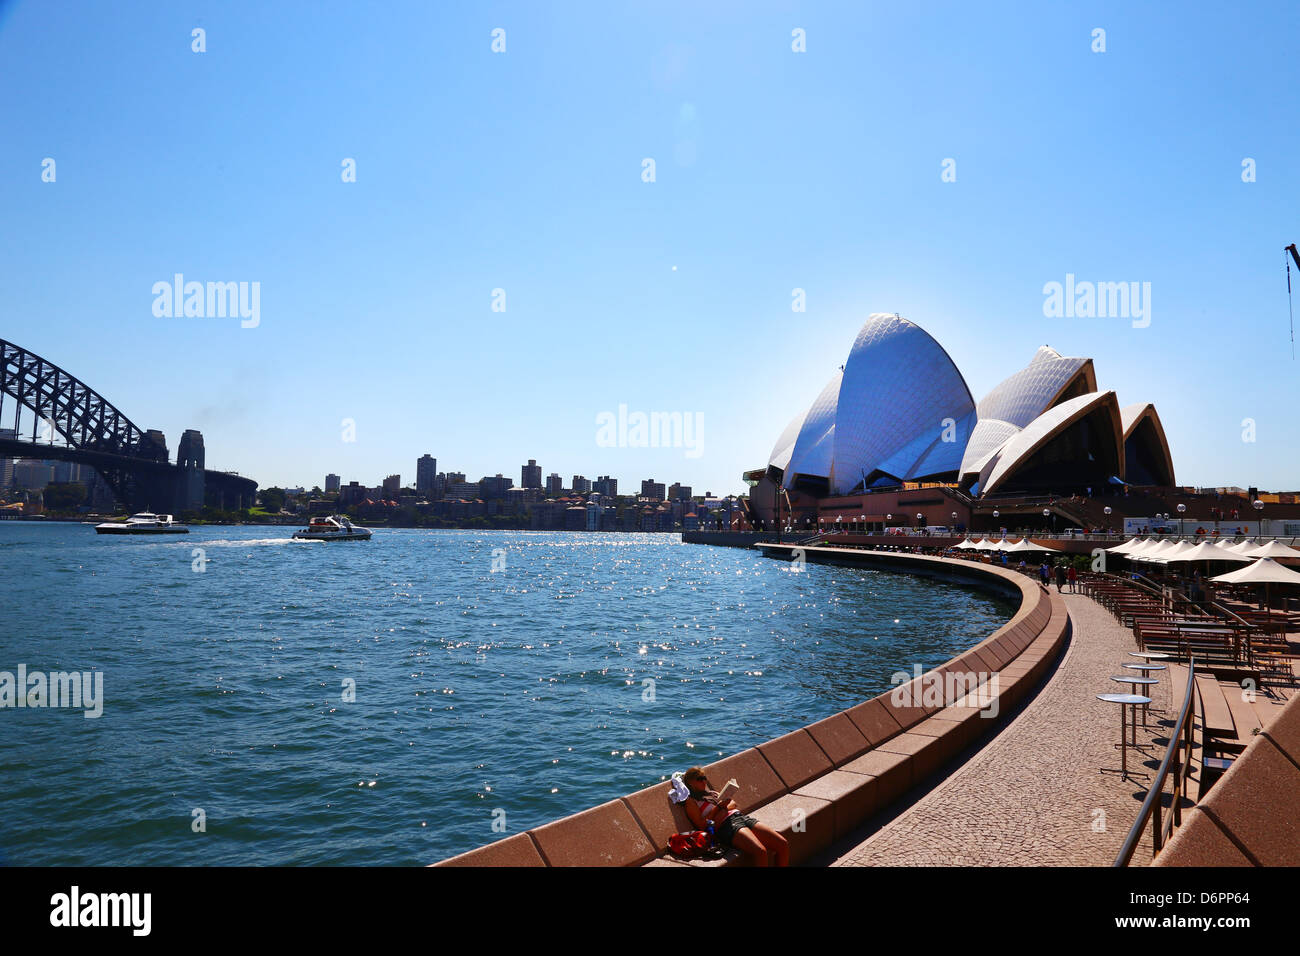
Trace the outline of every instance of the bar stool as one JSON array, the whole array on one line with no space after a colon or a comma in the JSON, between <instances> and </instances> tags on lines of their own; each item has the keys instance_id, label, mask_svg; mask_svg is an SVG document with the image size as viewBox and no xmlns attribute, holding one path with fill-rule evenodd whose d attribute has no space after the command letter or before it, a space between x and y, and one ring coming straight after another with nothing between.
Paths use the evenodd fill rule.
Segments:
<instances>
[{"instance_id":1,"label":"bar stool","mask_svg":"<svg viewBox=\"0 0 1300 956\"><path fill-rule=\"evenodd\" d=\"M1131 694L1099 694L1096 699L1120 704L1121 714L1121 737L1120 744L1122 765L1121 770L1123 780L1129 780L1126 756L1127 745L1126 736L1126 707L1150 703L1150 698L1141 695ZM1106 772L1109 768L1102 768L1102 772ZM1147 774L1134 774L1143 777Z\"/></svg>"}]
</instances>

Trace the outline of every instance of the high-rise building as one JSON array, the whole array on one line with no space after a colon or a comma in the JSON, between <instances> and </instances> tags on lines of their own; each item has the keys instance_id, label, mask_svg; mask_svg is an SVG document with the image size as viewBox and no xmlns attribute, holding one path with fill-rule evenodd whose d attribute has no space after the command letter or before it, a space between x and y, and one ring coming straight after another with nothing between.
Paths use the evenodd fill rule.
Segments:
<instances>
[{"instance_id":1,"label":"high-rise building","mask_svg":"<svg viewBox=\"0 0 1300 956\"><path fill-rule=\"evenodd\" d=\"M536 460L530 459L526 465L522 466L521 471L521 487L528 488L542 488L542 483L541 466L537 465Z\"/></svg>"},{"instance_id":2,"label":"high-rise building","mask_svg":"<svg viewBox=\"0 0 1300 956\"><path fill-rule=\"evenodd\" d=\"M18 459L15 463L15 483L18 487L33 490L43 490L53 479L54 467L49 463L34 459Z\"/></svg>"},{"instance_id":3,"label":"high-rise building","mask_svg":"<svg viewBox=\"0 0 1300 956\"><path fill-rule=\"evenodd\" d=\"M462 481L452 482L447 485L447 498L471 501L480 497L480 488L479 483L470 483Z\"/></svg>"},{"instance_id":4,"label":"high-rise building","mask_svg":"<svg viewBox=\"0 0 1300 956\"><path fill-rule=\"evenodd\" d=\"M395 499L400 492L401 488L401 482L400 475L395 474L386 477L383 481L382 488L382 492L385 499Z\"/></svg>"},{"instance_id":5,"label":"high-rise building","mask_svg":"<svg viewBox=\"0 0 1300 956\"><path fill-rule=\"evenodd\" d=\"M592 490L599 494L613 498L617 497L618 491L618 480L607 476L601 476L592 484Z\"/></svg>"},{"instance_id":6,"label":"high-rise building","mask_svg":"<svg viewBox=\"0 0 1300 956\"><path fill-rule=\"evenodd\" d=\"M672 501L678 501L692 498L692 490L691 486L685 486L675 482L668 490L668 499Z\"/></svg>"},{"instance_id":7,"label":"high-rise building","mask_svg":"<svg viewBox=\"0 0 1300 956\"><path fill-rule=\"evenodd\" d=\"M479 486L481 497L486 500L504 498L508 490L514 486L512 480L504 477L499 473L493 477L484 477L480 479Z\"/></svg>"},{"instance_id":8,"label":"high-rise building","mask_svg":"<svg viewBox=\"0 0 1300 956\"><path fill-rule=\"evenodd\" d=\"M665 498L665 487L664 483L656 482L652 479L643 480L641 484L641 496L662 502Z\"/></svg>"},{"instance_id":9,"label":"high-rise building","mask_svg":"<svg viewBox=\"0 0 1300 956\"><path fill-rule=\"evenodd\" d=\"M588 494L591 490L591 481L580 475L573 476L572 489L575 494Z\"/></svg>"},{"instance_id":10,"label":"high-rise building","mask_svg":"<svg viewBox=\"0 0 1300 956\"><path fill-rule=\"evenodd\" d=\"M417 460L417 466L416 487L417 493L424 494L430 493L434 490L437 473L437 461L430 454L426 454Z\"/></svg>"},{"instance_id":11,"label":"high-rise building","mask_svg":"<svg viewBox=\"0 0 1300 956\"><path fill-rule=\"evenodd\" d=\"M563 489L562 478L556 473L551 473L546 480L546 490L549 495L558 495L562 493Z\"/></svg>"},{"instance_id":12,"label":"high-rise building","mask_svg":"<svg viewBox=\"0 0 1300 956\"><path fill-rule=\"evenodd\" d=\"M339 475L330 473L326 475L325 484L325 492L330 493L335 493L340 490L341 480Z\"/></svg>"},{"instance_id":13,"label":"high-rise building","mask_svg":"<svg viewBox=\"0 0 1300 956\"><path fill-rule=\"evenodd\" d=\"M53 482L58 483L85 483L87 479L85 473L90 467L69 461L53 461Z\"/></svg>"}]
</instances>

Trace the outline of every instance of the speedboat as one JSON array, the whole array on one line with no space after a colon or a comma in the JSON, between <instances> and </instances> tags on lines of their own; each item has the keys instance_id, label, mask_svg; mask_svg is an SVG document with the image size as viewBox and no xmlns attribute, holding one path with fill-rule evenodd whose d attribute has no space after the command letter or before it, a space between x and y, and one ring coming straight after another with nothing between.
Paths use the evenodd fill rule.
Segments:
<instances>
[{"instance_id":1,"label":"speedboat","mask_svg":"<svg viewBox=\"0 0 1300 956\"><path fill-rule=\"evenodd\" d=\"M341 540L369 540L373 534L369 529L353 525L348 517L339 515L324 517L312 517L307 528L293 533L293 539L330 541Z\"/></svg>"},{"instance_id":2,"label":"speedboat","mask_svg":"<svg viewBox=\"0 0 1300 956\"><path fill-rule=\"evenodd\" d=\"M189 532L188 527L174 523L173 515L142 512L130 516L125 522L113 521L102 523L95 526L96 532L100 534L180 534Z\"/></svg>"}]
</instances>

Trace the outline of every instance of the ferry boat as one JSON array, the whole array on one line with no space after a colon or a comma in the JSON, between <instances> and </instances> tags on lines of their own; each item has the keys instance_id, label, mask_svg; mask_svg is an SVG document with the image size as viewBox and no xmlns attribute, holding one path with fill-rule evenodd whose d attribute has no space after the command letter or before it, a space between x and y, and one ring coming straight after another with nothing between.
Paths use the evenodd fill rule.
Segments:
<instances>
[{"instance_id":1,"label":"ferry boat","mask_svg":"<svg viewBox=\"0 0 1300 956\"><path fill-rule=\"evenodd\" d=\"M190 532L188 527L174 523L173 515L142 512L130 516L125 522L111 521L96 525L95 529L98 534L181 534Z\"/></svg>"},{"instance_id":2,"label":"ferry boat","mask_svg":"<svg viewBox=\"0 0 1300 956\"><path fill-rule=\"evenodd\" d=\"M327 517L313 517L306 529L299 530L293 534L293 539L330 541L339 540L369 540L373 534L369 529L353 525L348 517L336 515Z\"/></svg>"}]
</instances>

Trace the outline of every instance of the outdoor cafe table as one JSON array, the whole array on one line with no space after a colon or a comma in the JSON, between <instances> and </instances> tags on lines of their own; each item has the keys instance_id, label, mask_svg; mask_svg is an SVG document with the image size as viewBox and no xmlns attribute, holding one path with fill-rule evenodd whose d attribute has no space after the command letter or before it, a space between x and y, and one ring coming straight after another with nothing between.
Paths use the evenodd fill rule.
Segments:
<instances>
[{"instance_id":1,"label":"outdoor cafe table","mask_svg":"<svg viewBox=\"0 0 1300 956\"><path fill-rule=\"evenodd\" d=\"M1148 663L1127 663L1122 665L1124 669L1142 671L1144 677L1150 677L1150 671L1163 671L1168 669L1164 664ZM1144 719L1143 726L1146 726L1146 713L1152 709L1147 706L1144 710ZM1163 713L1164 711L1156 709L1155 713Z\"/></svg>"},{"instance_id":2,"label":"outdoor cafe table","mask_svg":"<svg viewBox=\"0 0 1300 956\"><path fill-rule=\"evenodd\" d=\"M1139 684L1147 689L1151 685L1159 683L1158 679L1145 676L1118 675L1109 678L1113 681L1131 684L1131 693L1137 696ZM1132 745L1136 746L1136 714L1135 712L1132 730ZM1143 726L1146 727L1146 708L1143 707Z\"/></svg>"},{"instance_id":3,"label":"outdoor cafe table","mask_svg":"<svg viewBox=\"0 0 1300 956\"><path fill-rule=\"evenodd\" d=\"M1117 703L1121 705L1121 738L1120 743L1122 767L1121 771L1123 780L1128 780L1126 754L1127 745L1126 738L1126 706L1136 706L1142 704L1147 704L1151 703L1151 698L1134 694L1099 694L1097 699L1107 702Z\"/></svg>"}]
</instances>

